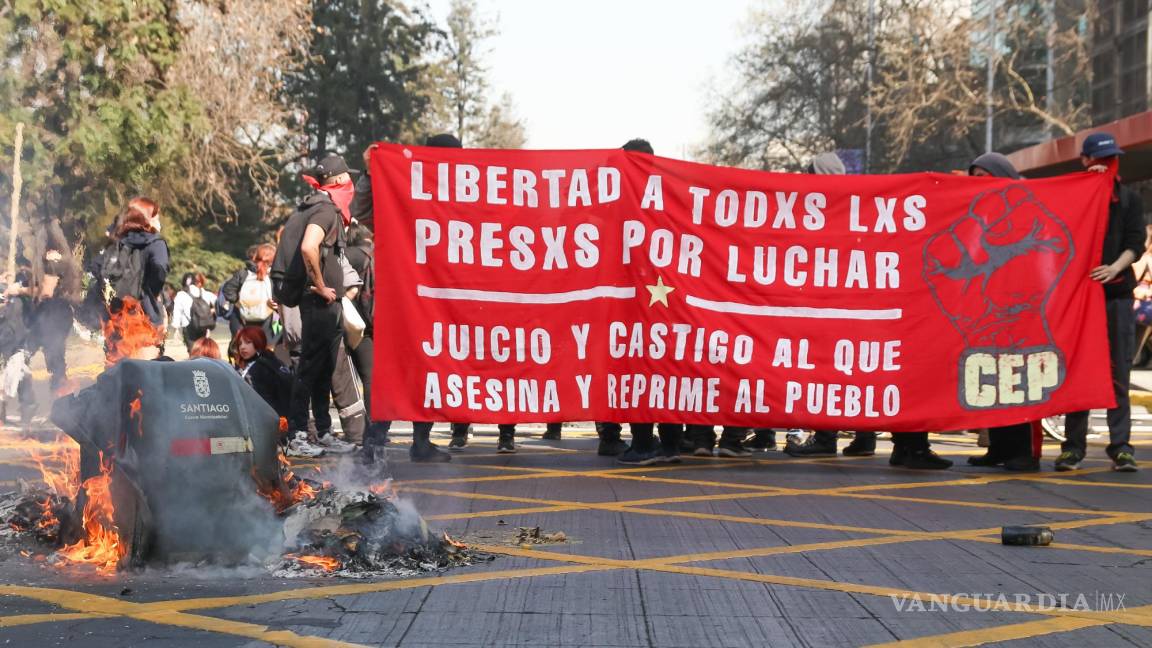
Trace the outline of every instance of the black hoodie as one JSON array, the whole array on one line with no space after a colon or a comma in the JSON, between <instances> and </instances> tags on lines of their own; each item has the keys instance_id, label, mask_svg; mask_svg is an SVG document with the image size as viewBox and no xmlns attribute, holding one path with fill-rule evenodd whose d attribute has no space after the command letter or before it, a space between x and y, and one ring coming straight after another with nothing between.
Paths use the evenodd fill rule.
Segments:
<instances>
[{"instance_id":1,"label":"black hoodie","mask_svg":"<svg viewBox=\"0 0 1152 648\"><path fill-rule=\"evenodd\" d=\"M127 234L120 240L133 248L143 250L144 271L141 289L141 303L144 310L154 324L159 324L164 321L165 309L160 305L159 296L164 286L170 267L169 251L165 240L155 233L135 231Z\"/></svg>"}]
</instances>

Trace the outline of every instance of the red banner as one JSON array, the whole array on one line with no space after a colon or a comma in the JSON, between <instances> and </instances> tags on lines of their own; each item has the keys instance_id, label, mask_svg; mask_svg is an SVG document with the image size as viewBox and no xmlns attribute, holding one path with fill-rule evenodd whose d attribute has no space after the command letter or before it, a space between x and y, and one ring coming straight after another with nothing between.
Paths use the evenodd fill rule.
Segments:
<instances>
[{"instance_id":1,"label":"red banner","mask_svg":"<svg viewBox=\"0 0 1152 648\"><path fill-rule=\"evenodd\" d=\"M380 145L369 163L375 202L377 283L373 412L378 419L500 423L558 421L674 422L825 429L914 431L988 426L1112 404L1102 289L1087 276L1099 262L1112 176L1088 173L1025 182L931 173L882 176L828 176L769 173L701 165L618 150L562 151L471 150Z\"/></svg>"}]
</instances>

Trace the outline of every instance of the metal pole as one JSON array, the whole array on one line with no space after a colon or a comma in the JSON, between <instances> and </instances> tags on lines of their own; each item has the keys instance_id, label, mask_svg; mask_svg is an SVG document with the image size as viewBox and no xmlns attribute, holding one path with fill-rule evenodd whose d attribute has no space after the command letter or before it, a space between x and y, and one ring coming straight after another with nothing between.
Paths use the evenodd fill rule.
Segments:
<instances>
[{"instance_id":1,"label":"metal pole","mask_svg":"<svg viewBox=\"0 0 1152 648\"><path fill-rule=\"evenodd\" d=\"M998 0L989 0L988 25L987 74L986 100L985 104L986 118L985 152L993 152L993 137L994 119L993 100L996 50L996 29L997 25L996 16L998 5Z\"/></svg>"},{"instance_id":2,"label":"metal pole","mask_svg":"<svg viewBox=\"0 0 1152 648\"><path fill-rule=\"evenodd\" d=\"M1055 96L1055 37L1056 33L1055 0L1049 0L1045 3L1046 41L1045 111L1050 115L1054 115L1056 109ZM1046 129L1051 134L1055 128L1050 124Z\"/></svg>"},{"instance_id":3,"label":"metal pole","mask_svg":"<svg viewBox=\"0 0 1152 648\"><path fill-rule=\"evenodd\" d=\"M872 100L871 93L873 81L875 35L874 31L875 15L875 0L869 0L867 7L867 51L868 58L866 70L866 94L865 101L866 105L865 126L864 172L869 173L871 169L872 153Z\"/></svg>"},{"instance_id":4,"label":"metal pole","mask_svg":"<svg viewBox=\"0 0 1152 648\"><path fill-rule=\"evenodd\" d=\"M14 157L12 181L12 193L10 197L10 234L7 267L7 276L9 281L15 281L16 260L18 227L18 217L22 188L21 162L23 143L24 122L17 123L14 145Z\"/></svg>"}]
</instances>

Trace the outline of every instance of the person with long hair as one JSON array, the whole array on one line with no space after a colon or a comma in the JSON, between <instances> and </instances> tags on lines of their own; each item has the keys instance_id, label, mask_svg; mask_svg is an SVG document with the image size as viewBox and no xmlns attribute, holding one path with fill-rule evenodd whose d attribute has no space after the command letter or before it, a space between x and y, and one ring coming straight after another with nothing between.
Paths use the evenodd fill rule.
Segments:
<instances>
[{"instance_id":1,"label":"person with long hair","mask_svg":"<svg viewBox=\"0 0 1152 648\"><path fill-rule=\"evenodd\" d=\"M137 197L130 200L120 216L112 238L113 242L104 250L100 262L100 271L106 302L113 297L131 297L137 300L154 325L162 325L167 318L159 298L168 274L170 261L167 243L159 234L161 225L158 204L146 197Z\"/></svg>"},{"instance_id":2,"label":"person with long hair","mask_svg":"<svg viewBox=\"0 0 1152 648\"><path fill-rule=\"evenodd\" d=\"M268 242L251 248L246 266L238 271L222 285L221 290L224 299L233 305L229 320L230 330L234 336L242 327L255 325L262 327L269 340L273 340L272 325L277 306L273 298L270 271L276 252L276 247Z\"/></svg>"},{"instance_id":3,"label":"person with long hair","mask_svg":"<svg viewBox=\"0 0 1152 648\"><path fill-rule=\"evenodd\" d=\"M236 333L229 347L229 359L244 380L282 417L289 417L295 380L289 369L283 365L269 349L267 337L260 326L246 326ZM316 457L326 454L324 449L309 443L306 433L291 433L286 440L285 454L289 456Z\"/></svg>"}]
</instances>

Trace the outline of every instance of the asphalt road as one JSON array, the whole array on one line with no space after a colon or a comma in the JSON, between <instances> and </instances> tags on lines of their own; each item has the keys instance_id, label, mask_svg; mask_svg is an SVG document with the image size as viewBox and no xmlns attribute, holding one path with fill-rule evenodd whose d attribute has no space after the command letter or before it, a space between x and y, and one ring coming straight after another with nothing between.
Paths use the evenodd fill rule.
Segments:
<instances>
[{"instance_id":1,"label":"asphalt road","mask_svg":"<svg viewBox=\"0 0 1152 648\"><path fill-rule=\"evenodd\" d=\"M1152 464L1140 474L1113 474L1098 442L1079 473L1052 473L1056 445L1047 447L1044 473L1014 474L963 465L965 457L982 452L969 435L933 435L934 448L959 463L952 470L927 472L890 468L885 441L876 457L795 460L773 451L748 459L688 458L681 464L628 469L596 455L594 433L586 423L566 428L562 442L542 442L540 426L522 427L519 454L495 455L495 429L481 426L468 449L445 465L413 465L406 460L407 425L400 425L387 473L432 525L496 555L494 560L429 576L371 580L279 579L262 570L162 568L101 578L35 564L17 555L0 560L0 644L16 646L392 646L954 646L987 644L1063 646L1152 646ZM0 434L0 492L35 474L24 457L19 431L8 426ZM1007 547L998 542L1001 525L1042 524L1052 527L1057 539L1051 547ZM566 534L565 542L523 546L511 539L517 527L536 527ZM1136 427L1138 449L1152 448L1152 418L1142 412ZM82 349L73 365L89 381L99 368ZM309 474L336 471L334 460L324 459L298 466Z\"/></svg>"}]
</instances>

